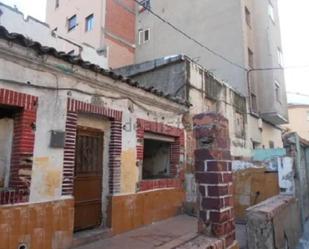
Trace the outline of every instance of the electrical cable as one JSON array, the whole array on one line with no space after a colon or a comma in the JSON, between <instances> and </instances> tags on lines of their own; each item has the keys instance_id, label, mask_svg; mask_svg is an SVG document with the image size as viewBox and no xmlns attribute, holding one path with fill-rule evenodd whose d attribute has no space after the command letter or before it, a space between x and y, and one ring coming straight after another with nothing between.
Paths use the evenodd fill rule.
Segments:
<instances>
[{"instance_id":1,"label":"electrical cable","mask_svg":"<svg viewBox=\"0 0 309 249\"><path fill-rule=\"evenodd\" d=\"M248 71L248 69L241 65L227 58L221 54L214 50L210 48L205 45L188 34L184 31L177 27L173 24L156 13L142 3L137 0L132 0L135 2L157 18L172 28L176 31L195 43L204 49L216 56L227 62L232 65L245 71Z\"/></svg>"}]
</instances>

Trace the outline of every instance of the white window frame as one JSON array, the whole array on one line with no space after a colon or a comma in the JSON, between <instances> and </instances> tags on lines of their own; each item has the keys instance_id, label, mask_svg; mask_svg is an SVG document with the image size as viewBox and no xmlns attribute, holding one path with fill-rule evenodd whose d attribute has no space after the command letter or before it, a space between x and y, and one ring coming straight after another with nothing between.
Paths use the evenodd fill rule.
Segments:
<instances>
[{"instance_id":1,"label":"white window frame","mask_svg":"<svg viewBox=\"0 0 309 249\"><path fill-rule=\"evenodd\" d=\"M85 32L91 32L94 28L94 15L93 13L89 15L85 18Z\"/></svg>"},{"instance_id":2,"label":"white window frame","mask_svg":"<svg viewBox=\"0 0 309 249\"><path fill-rule=\"evenodd\" d=\"M277 102L281 103L281 88L280 84L276 79L275 82L275 97Z\"/></svg>"},{"instance_id":3,"label":"white window frame","mask_svg":"<svg viewBox=\"0 0 309 249\"><path fill-rule=\"evenodd\" d=\"M149 42L150 40L150 28L145 28L147 29L139 29L138 32L138 44L141 45ZM148 38L146 41L146 32L148 32Z\"/></svg>"},{"instance_id":4,"label":"white window frame","mask_svg":"<svg viewBox=\"0 0 309 249\"><path fill-rule=\"evenodd\" d=\"M275 11L274 7L271 2L269 2L268 7L268 14L270 18L273 22L274 24L275 22Z\"/></svg>"},{"instance_id":5,"label":"white window frame","mask_svg":"<svg viewBox=\"0 0 309 249\"><path fill-rule=\"evenodd\" d=\"M138 44L141 45L142 45L143 41L143 31L144 30L140 29L138 31Z\"/></svg>"},{"instance_id":6,"label":"white window frame","mask_svg":"<svg viewBox=\"0 0 309 249\"><path fill-rule=\"evenodd\" d=\"M279 47L277 48L277 52L278 62L279 66L283 67L284 66L283 53L281 48Z\"/></svg>"}]
</instances>

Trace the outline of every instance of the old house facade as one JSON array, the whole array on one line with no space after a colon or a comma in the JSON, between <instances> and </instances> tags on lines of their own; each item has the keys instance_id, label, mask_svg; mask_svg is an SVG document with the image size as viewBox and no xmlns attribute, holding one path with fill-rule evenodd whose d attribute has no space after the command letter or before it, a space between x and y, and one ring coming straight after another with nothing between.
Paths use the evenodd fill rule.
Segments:
<instances>
[{"instance_id":1,"label":"old house facade","mask_svg":"<svg viewBox=\"0 0 309 249\"><path fill-rule=\"evenodd\" d=\"M187 112L187 106L185 102L158 91L154 91L141 85L136 82L110 72L90 63L30 40L19 34L11 34L2 26L0 32L0 63L1 67L0 108L1 141L5 141L6 146L1 151L1 179L0 194L1 248L15 248L19 245L26 244L32 248L57 248L72 243L72 232L95 227L110 228L114 235L146 224L175 215L181 207L184 195L182 188L184 151L184 130L181 122L183 114ZM17 229L11 237L12 229ZM21 226L15 226L18 221Z\"/></svg>"}]
</instances>

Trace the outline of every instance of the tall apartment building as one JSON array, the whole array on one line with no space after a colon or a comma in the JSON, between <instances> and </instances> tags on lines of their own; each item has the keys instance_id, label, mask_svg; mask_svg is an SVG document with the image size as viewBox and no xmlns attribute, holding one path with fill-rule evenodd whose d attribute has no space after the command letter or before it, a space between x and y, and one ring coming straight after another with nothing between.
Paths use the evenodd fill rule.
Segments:
<instances>
[{"instance_id":1,"label":"tall apartment building","mask_svg":"<svg viewBox=\"0 0 309 249\"><path fill-rule=\"evenodd\" d=\"M283 70L269 70L259 71L254 69L263 68L282 68L282 57L281 40L277 0L222 0L218 1L210 0L139 0L142 4L192 37L224 57L223 59L187 38L156 17L146 9L136 5L135 0L92 0L91 4L81 0L47 0L47 22L69 37L85 42L99 49L107 48L110 68L116 68L135 63L139 63L176 54L184 54L203 66L217 77L225 81L248 99L248 140L251 148L260 147L281 147L281 129L277 126L286 123L288 118L286 94Z\"/></svg>"},{"instance_id":2,"label":"tall apartment building","mask_svg":"<svg viewBox=\"0 0 309 249\"><path fill-rule=\"evenodd\" d=\"M89 1L79 0L47 0L46 21L56 32L74 41L87 44L97 49L101 53L106 53L108 60L108 67L114 68L134 63L135 41L135 3L131 0L93 0ZM65 51L73 53L75 51Z\"/></svg>"},{"instance_id":3,"label":"tall apartment building","mask_svg":"<svg viewBox=\"0 0 309 249\"><path fill-rule=\"evenodd\" d=\"M182 53L188 56L212 72L218 77L225 81L248 98L249 107L248 124L248 133L252 142L252 147L277 147L278 144L273 145L273 140L279 141L278 125L286 123L288 119L285 83L283 70L254 70L262 68L282 68L282 54L280 28L277 0L222 0L218 1L210 0L197 0L193 1L181 0L146 0L147 4L151 10L183 31L191 37L223 56L225 60L192 41L147 11L138 12L136 19L137 27L136 39L138 43L136 50L136 62L138 63L169 55Z\"/></svg>"}]
</instances>

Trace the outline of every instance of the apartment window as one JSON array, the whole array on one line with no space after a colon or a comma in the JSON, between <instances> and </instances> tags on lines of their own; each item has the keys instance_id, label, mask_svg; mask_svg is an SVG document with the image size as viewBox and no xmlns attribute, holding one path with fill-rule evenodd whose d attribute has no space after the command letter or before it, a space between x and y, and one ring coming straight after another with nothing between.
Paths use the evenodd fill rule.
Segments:
<instances>
[{"instance_id":1,"label":"apartment window","mask_svg":"<svg viewBox=\"0 0 309 249\"><path fill-rule=\"evenodd\" d=\"M68 31L70 31L74 29L77 25L77 17L78 16L74 15L72 17L68 19Z\"/></svg>"},{"instance_id":2,"label":"apartment window","mask_svg":"<svg viewBox=\"0 0 309 249\"><path fill-rule=\"evenodd\" d=\"M275 22L275 14L273 5L270 3L269 2L268 9L268 14L272 21Z\"/></svg>"},{"instance_id":3,"label":"apartment window","mask_svg":"<svg viewBox=\"0 0 309 249\"><path fill-rule=\"evenodd\" d=\"M257 98L255 94L253 93L251 93L251 110L253 113L257 113Z\"/></svg>"},{"instance_id":4,"label":"apartment window","mask_svg":"<svg viewBox=\"0 0 309 249\"><path fill-rule=\"evenodd\" d=\"M138 39L139 45L140 45L149 41L150 39L150 29L142 30L144 29L139 29L138 34Z\"/></svg>"},{"instance_id":5,"label":"apartment window","mask_svg":"<svg viewBox=\"0 0 309 249\"><path fill-rule=\"evenodd\" d=\"M276 101L280 103L281 103L281 96L280 83L277 81L275 81L275 93Z\"/></svg>"},{"instance_id":6,"label":"apartment window","mask_svg":"<svg viewBox=\"0 0 309 249\"><path fill-rule=\"evenodd\" d=\"M277 52L278 62L279 66L283 67L283 54L281 48L278 47Z\"/></svg>"},{"instance_id":7,"label":"apartment window","mask_svg":"<svg viewBox=\"0 0 309 249\"><path fill-rule=\"evenodd\" d=\"M144 139L144 151L143 164L142 175L143 179L153 179L166 178L170 178L171 174L170 173L171 143L174 141L167 139L158 139L151 134L148 136L148 134L145 134L145 137L149 137Z\"/></svg>"},{"instance_id":8,"label":"apartment window","mask_svg":"<svg viewBox=\"0 0 309 249\"><path fill-rule=\"evenodd\" d=\"M246 6L245 9L245 16L247 25L251 27L251 14L248 8Z\"/></svg>"},{"instance_id":9,"label":"apartment window","mask_svg":"<svg viewBox=\"0 0 309 249\"><path fill-rule=\"evenodd\" d=\"M253 53L251 49L249 47L248 49L248 64L250 68L254 68L254 64Z\"/></svg>"},{"instance_id":10,"label":"apartment window","mask_svg":"<svg viewBox=\"0 0 309 249\"><path fill-rule=\"evenodd\" d=\"M139 6L139 12L142 12L147 9L150 9L150 0L140 0L139 3L140 3Z\"/></svg>"},{"instance_id":11,"label":"apartment window","mask_svg":"<svg viewBox=\"0 0 309 249\"><path fill-rule=\"evenodd\" d=\"M55 8L58 8L59 6L59 1L61 0L55 0Z\"/></svg>"},{"instance_id":12,"label":"apartment window","mask_svg":"<svg viewBox=\"0 0 309 249\"><path fill-rule=\"evenodd\" d=\"M92 14L90 15L87 17L86 16L85 24L85 28L86 32L92 31L94 26L94 15Z\"/></svg>"},{"instance_id":13,"label":"apartment window","mask_svg":"<svg viewBox=\"0 0 309 249\"><path fill-rule=\"evenodd\" d=\"M144 43L148 42L150 39L150 29L146 29L144 32Z\"/></svg>"}]
</instances>

